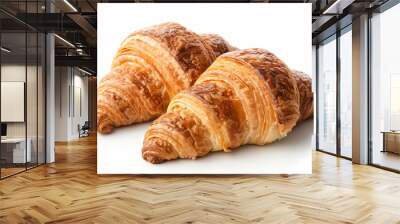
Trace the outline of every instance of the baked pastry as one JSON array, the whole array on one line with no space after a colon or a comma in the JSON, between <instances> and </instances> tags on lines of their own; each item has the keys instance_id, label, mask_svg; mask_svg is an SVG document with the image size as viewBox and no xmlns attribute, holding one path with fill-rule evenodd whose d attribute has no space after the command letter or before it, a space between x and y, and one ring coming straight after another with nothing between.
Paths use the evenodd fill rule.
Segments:
<instances>
[{"instance_id":1,"label":"baked pastry","mask_svg":"<svg viewBox=\"0 0 400 224\"><path fill-rule=\"evenodd\" d=\"M311 80L304 77L297 77L299 73L291 71L285 64L273 54L266 50L260 49L245 49L223 54L203 73L192 87L176 95L169 104L167 112L154 121L145 134L144 143L142 150L142 155L144 159L152 163L160 163L164 161L182 158L196 159L212 151L223 151L228 152L245 144L252 144L263 145L285 137L299 121L311 116L312 108Z\"/></svg>"},{"instance_id":2,"label":"baked pastry","mask_svg":"<svg viewBox=\"0 0 400 224\"><path fill-rule=\"evenodd\" d=\"M300 122L309 118L312 117L313 113L313 98L312 85L312 81L311 77L303 72L295 70L292 70L294 74L294 79L295 77L300 96L300 117L298 121L299 122Z\"/></svg>"},{"instance_id":3,"label":"baked pastry","mask_svg":"<svg viewBox=\"0 0 400 224\"><path fill-rule=\"evenodd\" d=\"M133 33L123 41L113 61L111 71L101 81L98 88L97 115L97 130L102 133L110 133L113 128L151 120L162 114L166 109L171 98L182 90L191 86L202 72L204 72L219 55L233 49L226 41L216 34L198 35L175 23L165 23L160 25L150 27Z\"/></svg>"}]
</instances>

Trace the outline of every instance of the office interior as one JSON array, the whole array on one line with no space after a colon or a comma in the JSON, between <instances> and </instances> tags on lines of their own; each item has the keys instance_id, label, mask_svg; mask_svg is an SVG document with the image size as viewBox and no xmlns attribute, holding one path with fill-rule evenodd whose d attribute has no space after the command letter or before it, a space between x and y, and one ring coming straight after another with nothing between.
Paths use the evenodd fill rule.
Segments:
<instances>
[{"instance_id":1,"label":"office interior","mask_svg":"<svg viewBox=\"0 0 400 224\"><path fill-rule=\"evenodd\" d=\"M56 169L59 155L63 158L63 169L69 155L73 158L85 145L88 140L95 142L96 124L96 34L97 24L96 17L97 3L112 2L162 2L157 1L46 0L1 0L0 5L0 38L1 54L0 58L1 106L0 184L5 185L14 178L27 177L37 170ZM314 160L313 166L318 168L320 158L333 158L335 162L328 163L322 170L339 169L342 163L350 162L349 169L328 174L339 177L354 175L355 169L361 176L364 168L369 175L398 175L400 171L400 72L399 54L400 50L400 2L396 0L305 0L281 1L275 0L257 1L232 1L230 2L275 3L310 3L312 7L312 29L313 87L315 99L313 154ZM86 159L95 161L95 150L91 150ZM67 151L63 151L67 144L71 144ZM382 178L381 183L390 184L386 181ZM71 167L76 165L71 161Z\"/></svg>"},{"instance_id":2,"label":"office interior","mask_svg":"<svg viewBox=\"0 0 400 224\"><path fill-rule=\"evenodd\" d=\"M388 1L360 15L356 19L354 14L344 15L337 19L337 23L313 38L313 57L315 61L316 111L316 150L351 160L356 163L367 164L385 169L396 171L400 171L400 158L399 154L400 144L399 111L400 102L396 97L399 93L399 74L400 70L395 56L400 47L398 41L400 34L396 28L400 19L400 5L392 1ZM355 6L350 5L350 12Z\"/></svg>"},{"instance_id":3,"label":"office interior","mask_svg":"<svg viewBox=\"0 0 400 224\"><path fill-rule=\"evenodd\" d=\"M1 73L1 116L0 175L1 179L14 175L46 163L51 163L55 162L54 145L58 142L66 142L75 140L95 132L96 118L96 44L93 38L84 36L84 32L69 16L59 17L61 12L73 10L69 5L61 1L1 1L0 5ZM76 20L82 19L82 16L75 14ZM50 20L45 16L53 15Z\"/></svg>"}]
</instances>

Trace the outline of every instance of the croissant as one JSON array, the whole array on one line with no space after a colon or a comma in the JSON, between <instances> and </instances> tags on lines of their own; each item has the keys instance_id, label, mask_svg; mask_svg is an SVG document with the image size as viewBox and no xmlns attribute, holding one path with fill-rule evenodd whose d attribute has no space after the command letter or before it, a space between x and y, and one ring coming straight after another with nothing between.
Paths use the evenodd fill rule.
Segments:
<instances>
[{"instance_id":1,"label":"croissant","mask_svg":"<svg viewBox=\"0 0 400 224\"><path fill-rule=\"evenodd\" d=\"M312 113L311 79L306 77L303 73L293 72L279 59L273 54L266 50L260 49L245 49L223 54L203 73L192 87L176 95L169 104L167 112L153 122L146 132L142 152L143 158L152 163L160 163L164 161L182 158L196 159L207 154L212 151L223 151L228 152L244 144L252 144L263 145L285 137L299 121L309 118Z\"/></svg>"},{"instance_id":2,"label":"croissant","mask_svg":"<svg viewBox=\"0 0 400 224\"><path fill-rule=\"evenodd\" d=\"M112 62L112 70L101 81L98 88L97 115L98 132L109 133L116 127L147 121L156 118L166 110L171 98L182 90L191 86L202 72L221 54L234 49L223 39L219 36L214 34L198 35L175 23L166 23L133 32L128 38L124 40Z\"/></svg>"},{"instance_id":3,"label":"croissant","mask_svg":"<svg viewBox=\"0 0 400 224\"><path fill-rule=\"evenodd\" d=\"M298 121L299 122L303 121L313 116L313 101L312 82L311 77L303 72L295 70L292 70L294 74L294 79L295 77L300 96L300 117Z\"/></svg>"}]
</instances>

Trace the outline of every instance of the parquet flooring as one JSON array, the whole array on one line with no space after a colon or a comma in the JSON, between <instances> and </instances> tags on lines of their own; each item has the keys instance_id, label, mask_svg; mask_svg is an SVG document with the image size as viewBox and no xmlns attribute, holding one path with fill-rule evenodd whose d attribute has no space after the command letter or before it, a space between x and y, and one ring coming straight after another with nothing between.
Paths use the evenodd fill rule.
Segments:
<instances>
[{"instance_id":1,"label":"parquet flooring","mask_svg":"<svg viewBox=\"0 0 400 224\"><path fill-rule=\"evenodd\" d=\"M368 166L352 165L351 162L318 152L313 152L313 171L312 175L218 176L205 175L196 176L96 176L96 141L95 136L67 144L56 144L56 163L39 167L24 173L0 181L0 223L180 223L375 223L400 223L400 175Z\"/></svg>"},{"instance_id":2,"label":"parquet flooring","mask_svg":"<svg viewBox=\"0 0 400 224\"><path fill-rule=\"evenodd\" d=\"M1 168L1 173L2 177L6 177L14 174L25 170L25 167L17 168L12 167L10 168L3 168L5 167Z\"/></svg>"}]
</instances>

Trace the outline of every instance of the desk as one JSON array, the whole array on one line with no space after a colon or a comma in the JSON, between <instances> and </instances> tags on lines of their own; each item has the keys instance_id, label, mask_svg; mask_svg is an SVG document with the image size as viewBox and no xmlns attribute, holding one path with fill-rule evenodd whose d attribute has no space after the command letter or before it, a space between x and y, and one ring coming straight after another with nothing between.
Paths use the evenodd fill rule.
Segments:
<instances>
[{"instance_id":1,"label":"desk","mask_svg":"<svg viewBox=\"0 0 400 224\"><path fill-rule=\"evenodd\" d=\"M4 138L6 139L1 139L1 143L2 157L9 163L20 163L31 162L31 148L32 142L30 138L26 138L28 143L26 149L26 155L25 152L25 138Z\"/></svg>"},{"instance_id":2,"label":"desk","mask_svg":"<svg viewBox=\"0 0 400 224\"><path fill-rule=\"evenodd\" d=\"M382 152L390 152L400 154L400 131L383 131L381 132L383 135L383 148Z\"/></svg>"}]
</instances>

